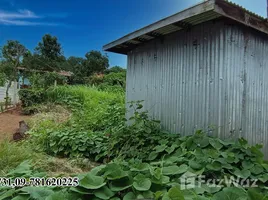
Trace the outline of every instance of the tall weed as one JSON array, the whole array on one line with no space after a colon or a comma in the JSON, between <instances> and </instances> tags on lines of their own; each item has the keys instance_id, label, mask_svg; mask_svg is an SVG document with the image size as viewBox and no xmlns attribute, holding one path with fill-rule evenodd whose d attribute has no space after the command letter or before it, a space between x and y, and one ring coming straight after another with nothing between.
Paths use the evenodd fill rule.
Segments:
<instances>
[{"instance_id":1,"label":"tall weed","mask_svg":"<svg viewBox=\"0 0 268 200\"><path fill-rule=\"evenodd\" d=\"M0 143L0 175L2 175L6 173L10 170L14 168L18 165L23 161L31 158L32 152L30 148L20 143L17 143L11 142L7 139L1 142Z\"/></svg>"}]
</instances>

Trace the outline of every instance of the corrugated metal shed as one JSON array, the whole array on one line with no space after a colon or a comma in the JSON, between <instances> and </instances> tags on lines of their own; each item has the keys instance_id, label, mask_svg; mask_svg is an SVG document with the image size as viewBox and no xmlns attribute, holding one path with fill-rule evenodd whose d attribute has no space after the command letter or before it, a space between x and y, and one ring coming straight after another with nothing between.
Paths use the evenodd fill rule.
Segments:
<instances>
[{"instance_id":1,"label":"corrugated metal shed","mask_svg":"<svg viewBox=\"0 0 268 200\"><path fill-rule=\"evenodd\" d=\"M128 55L127 82L127 101L144 100L144 108L154 118L160 120L164 129L184 135L193 134L197 129L202 129L221 138L233 138L244 137L252 144L260 143L264 144L264 150L268 159L268 78L268 35L268 25L267 20L238 6L223 0L209 0L130 34L105 46L105 50Z\"/></svg>"},{"instance_id":2,"label":"corrugated metal shed","mask_svg":"<svg viewBox=\"0 0 268 200\"><path fill-rule=\"evenodd\" d=\"M127 101L144 100L144 109L149 111L150 116L161 121L164 129L184 135L193 134L196 130L201 129L208 131L221 138L234 138L243 137L249 140L252 144L261 143L265 145L265 151L268 152L268 78L268 62L266 58L268 54L268 39L263 37L256 31L237 26L225 20L221 20L214 22L210 22L196 26L190 31L180 31L167 36L164 40L156 39L128 53L127 90Z\"/></svg>"}]
</instances>

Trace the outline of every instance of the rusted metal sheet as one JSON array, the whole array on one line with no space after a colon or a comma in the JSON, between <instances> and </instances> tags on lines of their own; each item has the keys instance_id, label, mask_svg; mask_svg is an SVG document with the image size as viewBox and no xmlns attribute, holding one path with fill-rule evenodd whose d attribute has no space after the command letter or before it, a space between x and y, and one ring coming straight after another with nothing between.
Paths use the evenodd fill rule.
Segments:
<instances>
[{"instance_id":1,"label":"rusted metal sheet","mask_svg":"<svg viewBox=\"0 0 268 200\"><path fill-rule=\"evenodd\" d=\"M149 111L150 116L161 121L163 128L175 133L186 135L192 134L199 129L203 129L213 135L223 138L234 138L243 137L249 140L250 144L262 143L265 147L266 156L268 156L268 68L268 41L266 35L249 28L237 25L232 22L223 19L198 25L189 30L182 30L164 37L145 44L128 53L127 86L127 101L144 100L144 109Z\"/></svg>"}]
</instances>

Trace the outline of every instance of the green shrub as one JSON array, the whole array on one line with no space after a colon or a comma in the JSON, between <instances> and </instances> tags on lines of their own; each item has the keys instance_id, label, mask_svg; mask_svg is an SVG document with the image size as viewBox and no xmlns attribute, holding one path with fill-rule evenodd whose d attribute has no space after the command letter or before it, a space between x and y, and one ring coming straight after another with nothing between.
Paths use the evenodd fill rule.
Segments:
<instances>
[{"instance_id":1,"label":"green shrub","mask_svg":"<svg viewBox=\"0 0 268 200\"><path fill-rule=\"evenodd\" d=\"M49 88L50 86L54 86L55 82L55 81L60 85L65 84L67 81L66 77L62 76L55 72L33 72L35 73L31 73L30 77L29 75L29 80L32 88Z\"/></svg>"},{"instance_id":2,"label":"green shrub","mask_svg":"<svg viewBox=\"0 0 268 200\"><path fill-rule=\"evenodd\" d=\"M91 85L95 85L99 87L101 89L109 89L109 87L114 88L119 88L124 91L126 86L126 71L121 71L119 72L110 72L107 74L95 74L88 78L87 83Z\"/></svg>"},{"instance_id":3,"label":"green shrub","mask_svg":"<svg viewBox=\"0 0 268 200\"><path fill-rule=\"evenodd\" d=\"M125 88L126 86L126 72L124 71L125 72L115 73L110 73L104 76L104 78L103 82L108 84L109 85L113 86L115 85L122 86L120 87Z\"/></svg>"},{"instance_id":4,"label":"green shrub","mask_svg":"<svg viewBox=\"0 0 268 200\"><path fill-rule=\"evenodd\" d=\"M21 89L19 92L19 96L22 103L22 106L24 110L25 115L26 114L31 114L36 112L36 106L38 106L38 105L46 102L46 98L45 91L44 89Z\"/></svg>"}]
</instances>

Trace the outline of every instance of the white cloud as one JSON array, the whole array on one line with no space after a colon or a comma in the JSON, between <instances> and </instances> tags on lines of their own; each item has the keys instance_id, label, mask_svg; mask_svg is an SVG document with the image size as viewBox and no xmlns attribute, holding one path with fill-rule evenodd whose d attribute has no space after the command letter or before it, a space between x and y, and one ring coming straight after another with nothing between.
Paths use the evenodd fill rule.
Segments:
<instances>
[{"instance_id":1,"label":"white cloud","mask_svg":"<svg viewBox=\"0 0 268 200\"><path fill-rule=\"evenodd\" d=\"M25 9L21 10L16 11L18 12L13 12L1 11L0 9L0 25L8 25L27 26L55 26L60 25L60 24L44 22L34 21L34 20L42 18L46 18L44 16L40 16L29 10Z\"/></svg>"},{"instance_id":2,"label":"white cloud","mask_svg":"<svg viewBox=\"0 0 268 200\"><path fill-rule=\"evenodd\" d=\"M36 18L40 18L40 17L36 15L36 14L29 10L19 10L16 12L11 12L1 11L0 9L0 19L25 19Z\"/></svg>"}]
</instances>

